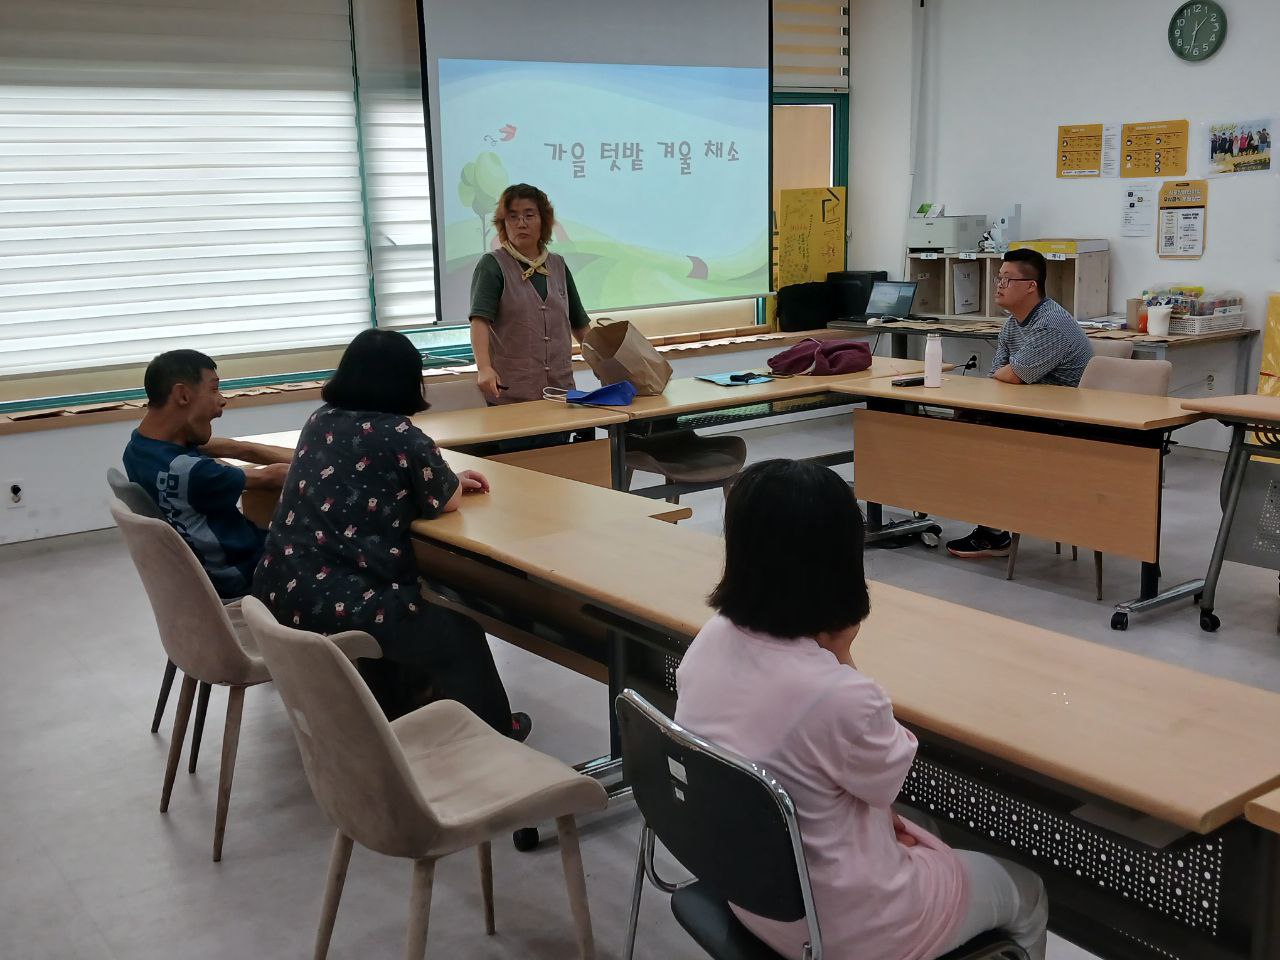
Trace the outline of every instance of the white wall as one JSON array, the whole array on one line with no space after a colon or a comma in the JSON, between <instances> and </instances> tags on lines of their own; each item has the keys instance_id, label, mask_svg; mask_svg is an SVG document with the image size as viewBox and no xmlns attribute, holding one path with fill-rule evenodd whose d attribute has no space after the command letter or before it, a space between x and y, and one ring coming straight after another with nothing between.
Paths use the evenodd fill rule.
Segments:
<instances>
[{"instance_id":1,"label":"white wall","mask_svg":"<svg viewBox=\"0 0 1280 960\"><path fill-rule=\"evenodd\" d=\"M1265 173L1211 180L1206 255L1199 261L1161 261L1155 255L1155 239L1119 237L1122 179L1067 181L1055 177L1056 126L1071 123L1189 119L1194 139L1198 123L1280 113L1272 39L1280 33L1280 6L1271 0L1235 0L1228 6L1229 28L1224 50L1202 65L1182 64L1167 47L1166 30L1175 5L1167 0L926 0L923 13L918 0L854 0L851 7L850 268L882 268L901 276L904 222L912 206L925 199L946 203L949 213L996 215L1021 202L1025 235L1107 238L1111 246L1111 310L1122 313L1125 299L1156 283L1178 280L1245 293L1252 327L1264 326L1266 293L1280 288L1280 179ZM1174 393L1185 396L1205 394L1212 375L1214 392L1235 391L1236 351L1225 348L1194 354L1175 354ZM1182 430L1178 439L1190 445L1224 450L1227 433L1215 423ZM947 360L962 361L971 351L986 354L975 341L947 341ZM1261 340L1253 347L1249 385L1255 390Z\"/></svg>"},{"instance_id":2,"label":"white wall","mask_svg":"<svg viewBox=\"0 0 1280 960\"><path fill-rule=\"evenodd\" d=\"M849 225L848 263L850 269L886 269L895 278L902 269L905 221L912 193L912 173L908 145L914 135L915 83L919 46L916 40L922 19L916 0L850 0L850 78Z\"/></svg>"},{"instance_id":3,"label":"white wall","mask_svg":"<svg viewBox=\"0 0 1280 960\"><path fill-rule=\"evenodd\" d=\"M1233 288L1246 294L1253 327L1264 325L1266 292L1280 287L1277 240L1280 235L1280 191L1272 174L1250 174L1211 180L1206 253L1200 261L1162 261L1156 257L1154 238L1119 237L1122 179L1058 180L1055 175L1056 126L1063 123L1189 119L1194 141L1198 123L1280 113L1280 87L1275 80L1274 38L1280 34L1280 6L1272 0L1237 0L1227 5L1229 29L1223 50L1202 65L1187 65L1176 59L1167 46L1166 29L1174 4L1166 0L1070 0L928 0L926 11L924 77L921 100L917 196L945 201L949 213L999 214L1012 202L1022 202L1025 230L1039 236L1103 237L1112 244L1111 309L1122 313L1124 299L1157 282L1184 280L1216 289Z\"/></svg>"}]
</instances>

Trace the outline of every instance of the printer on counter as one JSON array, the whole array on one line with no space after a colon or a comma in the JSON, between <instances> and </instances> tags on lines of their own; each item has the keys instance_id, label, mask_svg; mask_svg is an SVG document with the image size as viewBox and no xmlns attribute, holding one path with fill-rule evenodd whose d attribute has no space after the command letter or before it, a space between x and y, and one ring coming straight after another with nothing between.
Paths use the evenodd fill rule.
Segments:
<instances>
[{"instance_id":1,"label":"printer on counter","mask_svg":"<svg viewBox=\"0 0 1280 960\"><path fill-rule=\"evenodd\" d=\"M981 239L987 228L987 217L980 215L964 215L960 216L916 217L907 218L906 245L909 251L935 251L941 253L957 253L978 250Z\"/></svg>"}]
</instances>

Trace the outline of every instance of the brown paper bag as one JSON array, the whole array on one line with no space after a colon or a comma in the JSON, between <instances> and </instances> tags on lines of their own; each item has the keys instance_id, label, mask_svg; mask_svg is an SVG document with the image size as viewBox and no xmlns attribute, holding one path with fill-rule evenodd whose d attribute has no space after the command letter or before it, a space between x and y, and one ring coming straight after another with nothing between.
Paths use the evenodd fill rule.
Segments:
<instances>
[{"instance_id":1,"label":"brown paper bag","mask_svg":"<svg viewBox=\"0 0 1280 960\"><path fill-rule=\"evenodd\" d=\"M640 396L661 394L672 375L672 368L635 326L626 320L614 321L603 318L598 323L590 327L582 342L582 354L603 386L625 380L630 381Z\"/></svg>"}]
</instances>

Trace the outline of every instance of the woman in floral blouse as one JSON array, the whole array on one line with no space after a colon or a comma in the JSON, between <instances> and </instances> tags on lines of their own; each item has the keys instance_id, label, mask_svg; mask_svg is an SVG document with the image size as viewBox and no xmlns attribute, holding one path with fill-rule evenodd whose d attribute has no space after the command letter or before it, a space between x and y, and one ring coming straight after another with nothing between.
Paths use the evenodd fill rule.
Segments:
<instances>
[{"instance_id":1,"label":"woman in floral blouse","mask_svg":"<svg viewBox=\"0 0 1280 960\"><path fill-rule=\"evenodd\" d=\"M426 409L419 352L402 333L373 329L360 333L347 348L334 375L321 392L325 404L310 417L301 435L254 579L253 592L285 624L325 634L357 629L373 634L382 648L383 660L360 661L360 669L387 715L395 718L434 698L459 700L499 731L523 740L531 727L527 714L512 715L484 633L477 623L455 612L427 603L421 596L410 534L410 523L457 509L463 494L488 493L487 480L475 471L452 472L433 442L409 418Z\"/></svg>"}]
</instances>

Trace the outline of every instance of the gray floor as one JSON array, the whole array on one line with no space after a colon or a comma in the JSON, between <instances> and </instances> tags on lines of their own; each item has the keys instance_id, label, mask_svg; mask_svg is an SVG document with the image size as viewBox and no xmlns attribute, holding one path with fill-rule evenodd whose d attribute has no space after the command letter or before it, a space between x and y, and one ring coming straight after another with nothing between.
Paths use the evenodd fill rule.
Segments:
<instances>
[{"instance_id":1,"label":"gray floor","mask_svg":"<svg viewBox=\"0 0 1280 960\"><path fill-rule=\"evenodd\" d=\"M269 685L249 691L223 863L209 861L224 693L214 693L198 775L180 773L169 815L157 813L169 723L154 737L147 730L163 662L145 597L117 533L106 531L0 549L0 954L4 960L147 960L151 958L296 958L309 956L331 833L311 799L281 705ZM1141 619L1122 635L1108 630L1109 605L1092 600L1092 564L1054 556L1052 545L1030 540L1023 545L1018 581L1005 583L1001 561L961 562L919 547L869 554L869 573L877 579L1259 686L1280 690L1275 573L1229 566L1218 599L1225 626L1214 638L1201 633L1189 604ZM499 842L494 847L499 934L483 937L476 863L468 853L444 861L438 870L428 956L475 958L568 958L575 955L555 844L524 855ZM603 688L495 642L513 703L536 717L532 745L573 762L606 748ZM407 863L356 850L330 956L337 958L396 958L402 954L410 875ZM600 956L620 957L638 825L633 809L623 805L585 825L582 842ZM1216 520L1217 462L1177 453L1170 461L1164 543L1167 574L1174 580L1202 574ZM846 419L751 432L752 457L821 453L847 442ZM676 928L661 897L650 892L643 911L639 958L700 956ZM1108 560L1108 601L1136 592L1136 564ZM717 493L691 496L695 526L719 531L721 502ZM1078 957L1072 945L1052 940L1052 960Z\"/></svg>"}]
</instances>

